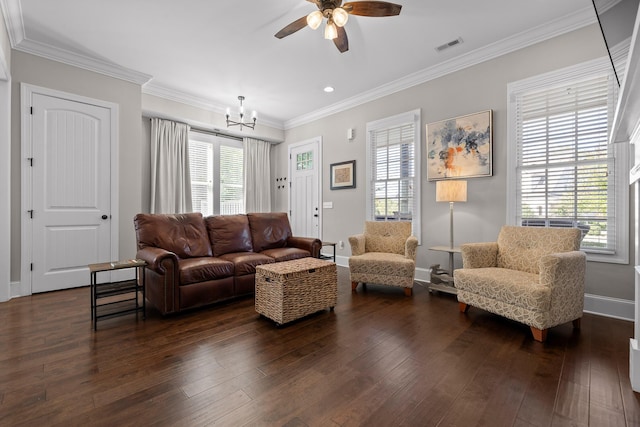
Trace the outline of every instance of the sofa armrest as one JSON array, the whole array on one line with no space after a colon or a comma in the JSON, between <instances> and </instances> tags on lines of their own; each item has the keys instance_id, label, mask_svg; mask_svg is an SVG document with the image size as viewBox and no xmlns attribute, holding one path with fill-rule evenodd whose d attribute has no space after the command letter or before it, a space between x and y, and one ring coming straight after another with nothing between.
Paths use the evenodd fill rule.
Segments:
<instances>
[{"instance_id":1,"label":"sofa armrest","mask_svg":"<svg viewBox=\"0 0 640 427\"><path fill-rule=\"evenodd\" d=\"M414 261L415 263L416 259L416 256L418 243L418 239L414 236L411 236L406 240L405 245L405 257Z\"/></svg>"},{"instance_id":2,"label":"sofa armrest","mask_svg":"<svg viewBox=\"0 0 640 427\"><path fill-rule=\"evenodd\" d=\"M479 268L496 267L497 265L498 246L497 242L484 242L480 243L468 243L460 245L463 264L463 268Z\"/></svg>"},{"instance_id":3,"label":"sofa armrest","mask_svg":"<svg viewBox=\"0 0 640 427\"><path fill-rule=\"evenodd\" d=\"M361 255L365 253L365 238L364 234L360 234L348 237L351 248L352 255Z\"/></svg>"},{"instance_id":4,"label":"sofa armrest","mask_svg":"<svg viewBox=\"0 0 640 427\"><path fill-rule=\"evenodd\" d=\"M578 251L572 251L546 255L540 259L540 273L539 278L541 286L545 286L551 288L551 305L550 310L551 324L555 325L581 317L584 304L584 295L586 264L586 256L584 252Z\"/></svg>"},{"instance_id":5,"label":"sofa armrest","mask_svg":"<svg viewBox=\"0 0 640 427\"><path fill-rule=\"evenodd\" d=\"M165 260L169 261L174 267L174 271L177 271L178 256L174 253L160 248L147 246L137 251L136 257L147 262L147 267L159 274L167 274L166 267L163 265Z\"/></svg>"},{"instance_id":6,"label":"sofa armrest","mask_svg":"<svg viewBox=\"0 0 640 427\"><path fill-rule=\"evenodd\" d=\"M320 240L316 238L302 237L297 237L292 236L288 237L286 247L293 247L309 251L312 257L318 258L321 250L322 244Z\"/></svg>"}]
</instances>

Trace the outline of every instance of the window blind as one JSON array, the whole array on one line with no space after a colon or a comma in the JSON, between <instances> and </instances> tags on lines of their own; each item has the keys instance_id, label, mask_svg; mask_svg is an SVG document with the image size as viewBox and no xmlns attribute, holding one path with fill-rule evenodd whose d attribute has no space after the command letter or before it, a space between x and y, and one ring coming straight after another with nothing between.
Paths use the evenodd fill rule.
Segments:
<instances>
[{"instance_id":1,"label":"window blind","mask_svg":"<svg viewBox=\"0 0 640 427\"><path fill-rule=\"evenodd\" d=\"M243 181L244 153L242 142L204 133L191 132L189 143L189 151L191 172L192 198L193 210L206 216L212 215L244 213Z\"/></svg>"},{"instance_id":2,"label":"window blind","mask_svg":"<svg viewBox=\"0 0 640 427\"><path fill-rule=\"evenodd\" d=\"M608 143L614 103L613 81L607 74L548 89L519 93L516 98L517 186L516 210L518 223L531 226L577 227L583 231L582 249L610 253L616 248L615 201L616 193L615 166L613 146Z\"/></svg>"},{"instance_id":3,"label":"window blind","mask_svg":"<svg viewBox=\"0 0 640 427\"><path fill-rule=\"evenodd\" d=\"M370 164L373 165L371 191L370 196L372 200L372 217L376 220L412 220L414 212L415 147L413 123L372 131L370 142L372 146Z\"/></svg>"},{"instance_id":4,"label":"window blind","mask_svg":"<svg viewBox=\"0 0 640 427\"><path fill-rule=\"evenodd\" d=\"M220 214L238 214L244 212L243 181L243 149L238 147L222 145L220 147Z\"/></svg>"},{"instance_id":5,"label":"window blind","mask_svg":"<svg viewBox=\"0 0 640 427\"><path fill-rule=\"evenodd\" d=\"M192 201L192 205L194 212L201 212L204 216L213 215L213 146L209 143L191 140L189 142L189 157L191 173Z\"/></svg>"}]
</instances>

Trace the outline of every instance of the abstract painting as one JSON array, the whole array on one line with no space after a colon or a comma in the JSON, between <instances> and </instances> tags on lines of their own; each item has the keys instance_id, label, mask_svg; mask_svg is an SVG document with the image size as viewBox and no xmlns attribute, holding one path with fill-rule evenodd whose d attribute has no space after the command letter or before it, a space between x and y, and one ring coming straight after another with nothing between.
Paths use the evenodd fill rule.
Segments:
<instances>
[{"instance_id":1,"label":"abstract painting","mask_svg":"<svg viewBox=\"0 0 640 427\"><path fill-rule=\"evenodd\" d=\"M492 109L481 112L432 123L426 125L427 149L427 181L449 179L492 176Z\"/></svg>"}]
</instances>

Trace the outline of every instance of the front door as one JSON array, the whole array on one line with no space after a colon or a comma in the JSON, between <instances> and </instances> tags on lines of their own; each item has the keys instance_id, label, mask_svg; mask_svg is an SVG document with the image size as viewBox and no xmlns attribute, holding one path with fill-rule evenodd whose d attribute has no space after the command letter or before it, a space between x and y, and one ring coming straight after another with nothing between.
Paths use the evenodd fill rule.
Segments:
<instances>
[{"instance_id":1,"label":"front door","mask_svg":"<svg viewBox=\"0 0 640 427\"><path fill-rule=\"evenodd\" d=\"M290 205L290 220L292 227L292 231L295 236L321 238L321 213L320 208L321 186L320 179L322 167L322 161L320 152L321 138L316 138L296 144L292 144L289 148Z\"/></svg>"},{"instance_id":2,"label":"front door","mask_svg":"<svg viewBox=\"0 0 640 427\"><path fill-rule=\"evenodd\" d=\"M31 228L31 239L25 243L31 248L31 260L23 259L23 263L30 263L31 277L31 293L43 292L87 285L89 281L88 264L109 261L111 254L111 178L112 108L43 93L33 90L25 99L30 101L30 130L25 147L27 166L28 171L24 176L30 177L31 208L25 211L25 226Z\"/></svg>"}]
</instances>

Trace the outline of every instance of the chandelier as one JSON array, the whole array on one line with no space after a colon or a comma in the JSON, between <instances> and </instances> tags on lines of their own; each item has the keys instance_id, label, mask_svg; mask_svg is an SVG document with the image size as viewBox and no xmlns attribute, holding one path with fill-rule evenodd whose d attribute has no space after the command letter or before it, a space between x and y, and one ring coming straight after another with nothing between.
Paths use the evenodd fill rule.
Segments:
<instances>
[{"instance_id":1,"label":"chandelier","mask_svg":"<svg viewBox=\"0 0 640 427\"><path fill-rule=\"evenodd\" d=\"M230 119L230 115L231 111L230 108L227 108L226 113L226 119L227 127L234 126L240 126L241 131L243 127L247 127L251 129L255 128L257 117L257 112L253 109L250 122L244 122L244 111L243 102L245 98L244 96L238 96L238 100L240 101L240 105L238 113L239 117L239 121L235 121Z\"/></svg>"}]
</instances>

